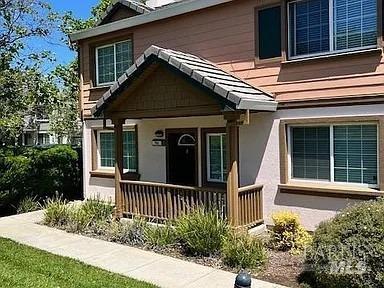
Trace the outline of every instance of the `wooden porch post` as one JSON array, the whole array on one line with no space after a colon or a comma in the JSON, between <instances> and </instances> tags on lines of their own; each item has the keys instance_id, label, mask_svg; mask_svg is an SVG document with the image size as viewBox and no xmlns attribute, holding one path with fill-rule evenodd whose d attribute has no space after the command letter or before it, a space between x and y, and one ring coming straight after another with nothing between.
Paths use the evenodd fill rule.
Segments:
<instances>
[{"instance_id":1,"label":"wooden porch post","mask_svg":"<svg viewBox=\"0 0 384 288\"><path fill-rule=\"evenodd\" d=\"M239 221L238 220L239 215L238 198L239 183L238 168L238 157L239 153L238 140L239 133L238 132L240 114L235 112L228 112L224 114L224 118L227 122L226 123L227 154L227 167L228 171L227 180L227 212L228 218L230 225L235 227L238 226Z\"/></svg>"},{"instance_id":2,"label":"wooden porch post","mask_svg":"<svg viewBox=\"0 0 384 288\"><path fill-rule=\"evenodd\" d=\"M120 219L123 215L123 200L120 182L122 180L123 170L123 125L125 121L124 119L112 119L112 123L114 124L115 146L115 208L115 218Z\"/></svg>"}]
</instances>

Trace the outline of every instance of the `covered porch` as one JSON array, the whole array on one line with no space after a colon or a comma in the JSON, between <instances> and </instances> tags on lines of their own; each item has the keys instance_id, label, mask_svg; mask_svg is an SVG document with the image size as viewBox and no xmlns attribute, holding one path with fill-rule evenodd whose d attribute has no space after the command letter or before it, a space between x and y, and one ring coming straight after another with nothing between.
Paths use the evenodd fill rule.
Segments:
<instances>
[{"instance_id":1,"label":"covered porch","mask_svg":"<svg viewBox=\"0 0 384 288\"><path fill-rule=\"evenodd\" d=\"M249 124L249 112L268 111L275 111L277 105L272 96L252 86L219 69L213 64L196 56L175 51L152 46L126 72L97 103L92 112L94 116L112 120L115 137L115 187L116 217L139 215L152 219L166 220L176 218L197 206L217 209L220 217L225 218L234 226L254 226L263 221L262 183L239 188L239 126ZM153 146L164 146L166 150L166 167L163 167L166 177L166 183L144 181L140 180L140 167L134 181L129 173L124 173L123 136L124 123L128 119L135 119L155 121L159 119L192 119L211 116L221 117L224 123L222 127L199 129L193 124L183 128L175 128L159 129L153 138L144 141L151 141ZM223 135L221 161L226 163L221 179L212 185L207 182L207 168L209 160L204 149L197 149L208 145L206 135L211 131L211 135Z\"/></svg>"}]
</instances>

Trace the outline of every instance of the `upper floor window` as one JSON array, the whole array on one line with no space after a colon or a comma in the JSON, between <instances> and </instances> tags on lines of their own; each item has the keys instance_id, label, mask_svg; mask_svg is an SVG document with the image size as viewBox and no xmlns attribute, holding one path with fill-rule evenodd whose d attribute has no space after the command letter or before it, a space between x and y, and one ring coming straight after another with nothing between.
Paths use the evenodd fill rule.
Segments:
<instances>
[{"instance_id":1,"label":"upper floor window","mask_svg":"<svg viewBox=\"0 0 384 288\"><path fill-rule=\"evenodd\" d=\"M120 42L96 48L96 79L97 85L104 85L111 84L117 80L133 63L133 58L132 43L131 39L126 41Z\"/></svg>"},{"instance_id":2,"label":"upper floor window","mask_svg":"<svg viewBox=\"0 0 384 288\"><path fill-rule=\"evenodd\" d=\"M313 56L330 53L334 53L353 50L358 50L364 48L372 48L376 47L377 41L377 0L301 0L288 2L289 36L289 56L292 58L299 58L307 56Z\"/></svg>"}]
</instances>

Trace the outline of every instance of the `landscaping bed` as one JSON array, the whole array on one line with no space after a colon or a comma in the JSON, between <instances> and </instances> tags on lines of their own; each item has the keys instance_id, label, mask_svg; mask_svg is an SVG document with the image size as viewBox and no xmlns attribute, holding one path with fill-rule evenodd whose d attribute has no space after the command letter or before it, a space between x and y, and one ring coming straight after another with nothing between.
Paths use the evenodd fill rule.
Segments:
<instances>
[{"instance_id":1,"label":"landscaping bed","mask_svg":"<svg viewBox=\"0 0 384 288\"><path fill-rule=\"evenodd\" d=\"M211 210L207 211L200 207L196 207L183 216L171 222L156 225L140 219L114 221L111 216L113 207L98 200L88 200L78 205L70 205L60 199L47 202L44 219L44 224L71 232L152 251L236 273L242 268L248 270L255 278L292 287L311 288L338 288L342 287L361 288L369 288L384 287L384 198L360 203L345 209L332 219L322 222L312 236L301 225L297 214L287 211L280 211L272 215L273 227L265 237L255 237L242 230L230 228L227 223L219 218L217 211Z\"/></svg>"},{"instance_id":2,"label":"landscaping bed","mask_svg":"<svg viewBox=\"0 0 384 288\"><path fill-rule=\"evenodd\" d=\"M288 248L285 252L275 250L272 243L277 243L267 235L262 237L251 236L245 231L237 229L231 229L226 222L220 219L215 211L207 211L198 207L190 213L174 221L160 224L150 223L138 218L131 220L123 219L119 222L112 220L112 206L96 200L88 200L80 204L69 204L57 198L47 202L43 224L70 232L151 251L203 265L236 273L243 269L249 271L255 278L291 287L300 287L297 281L299 274L303 271L303 256L294 256ZM291 240L283 239L288 247Z\"/></svg>"},{"instance_id":3,"label":"landscaping bed","mask_svg":"<svg viewBox=\"0 0 384 288\"><path fill-rule=\"evenodd\" d=\"M269 282L275 283L290 287L300 287L299 280L300 276L304 270L304 265L305 259L303 255L293 255L289 252L277 251L270 249L268 252L268 262L264 269L255 275L256 278Z\"/></svg>"},{"instance_id":4,"label":"landscaping bed","mask_svg":"<svg viewBox=\"0 0 384 288\"><path fill-rule=\"evenodd\" d=\"M293 288L299 288L300 284L298 280L304 269L304 264L305 260L303 255L293 255L289 252L275 251L271 249L267 249L268 259L264 266L250 271L253 277L257 279L272 283L274 283ZM173 257L192 262L202 265L235 273L239 273L239 268L235 268L225 265L221 259L217 256L206 257L192 256L185 256L180 249L159 249L147 247L135 247ZM84 235L88 237L93 235Z\"/></svg>"},{"instance_id":5,"label":"landscaping bed","mask_svg":"<svg viewBox=\"0 0 384 288\"><path fill-rule=\"evenodd\" d=\"M108 272L65 257L58 256L39 250L2 238L0 238L0 283L2 288L21 288L30 287L39 288L54 287L77 288L83 287L92 288L118 288L122 287L133 288L155 288L156 286Z\"/></svg>"}]
</instances>

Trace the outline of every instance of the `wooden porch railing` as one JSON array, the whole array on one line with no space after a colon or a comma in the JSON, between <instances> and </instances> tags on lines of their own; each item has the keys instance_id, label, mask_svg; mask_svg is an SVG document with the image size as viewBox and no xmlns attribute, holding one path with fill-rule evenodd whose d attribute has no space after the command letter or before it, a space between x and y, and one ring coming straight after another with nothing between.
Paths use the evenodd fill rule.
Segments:
<instances>
[{"instance_id":1,"label":"wooden porch railing","mask_svg":"<svg viewBox=\"0 0 384 288\"><path fill-rule=\"evenodd\" d=\"M225 190L213 188L203 188L168 184L137 181L125 181L120 181L122 194L123 208L123 214L127 216L139 215L151 219L165 220L170 219L175 219L186 213L195 207L200 206L217 209L221 218L225 219L227 215L227 196ZM263 222L263 212L262 185L252 185L240 188L239 189L238 205L239 209L238 222L239 226L251 227Z\"/></svg>"},{"instance_id":2,"label":"wooden porch railing","mask_svg":"<svg viewBox=\"0 0 384 288\"><path fill-rule=\"evenodd\" d=\"M213 188L201 188L149 182L135 181L120 181L123 205L123 214L129 216L138 215L152 219L166 220L167 219L174 219L186 213L191 209L197 206L203 206L207 208L214 208L218 210L220 218L226 218L227 203L226 192L227 191Z\"/></svg>"},{"instance_id":3,"label":"wooden porch railing","mask_svg":"<svg viewBox=\"0 0 384 288\"><path fill-rule=\"evenodd\" d=\"M239 217L238 222L240 226L244 226L248 227L257 225L263 221L263 206L262 191L263 185L251 185L245 187L239 188L239 199L238 203L239 211Z\"/></svg>"}]
</instances>

